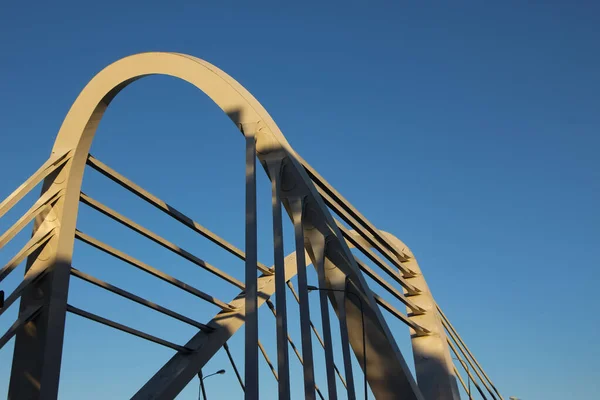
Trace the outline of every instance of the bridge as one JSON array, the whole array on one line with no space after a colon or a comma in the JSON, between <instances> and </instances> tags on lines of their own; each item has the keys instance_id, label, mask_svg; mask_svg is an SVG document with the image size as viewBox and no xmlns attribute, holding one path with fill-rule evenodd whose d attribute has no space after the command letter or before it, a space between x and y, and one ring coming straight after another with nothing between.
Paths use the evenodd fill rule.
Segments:
<instances>
[{"instance_id":1,"label":"bridge","mask_svg":"<svg viewBox=\"0 0 600 400\"><path fill-rule=\"evenodd\" d=\"M16 320L0 338L0 348L14 344L9 390L9 399L57 399L59 391L67 314L72 314L170 349L173 356L133 394L133 399L173 399L194 379L203 378L202 369L218 352L226 353L240 390L247 399L302 397L308 399L369 398L384 399L455 400L462 398L504 399L434 298L415 255L399 238L374 226L293 149L266 110L246 89L223 71L203 60L180 53L141 53L117 61L98 73L81 92L64 120L49 158L0 204L0 218L4 218L36 188L41 187L41 196L0 235L0 249L32 224L34 233L0 270L0 283L24 262L25 276L2 299L0 316L12 307L19 307ZM245 227L245 249L240 249L89 153L95 134L106 109L123 88L142 77L158 74L176 77L191 84L207 94L240 130L245 146L245 220L238 222ZM112 182L243 262L243 273L234 276L82 191L84 172L93 169ZM136 281L123 288L78 269L73 262L75 243L83 243L217 309L212 319L199 321L134 293ZM85 232L78 220L81 203L148 240L149 246L160 246L240 292L233 298L225 298L211 290L211 285L193 285L123 251L118 243L107 243ZM71 304L69 283L73 278L97 287L194 328L195 333L184 343L175 343ZM265 265L258 260L257 201L257 173L261 166L271 184L270 199L273 265ZM259 335L266 325L258 322L260 308L268 308L274 319L276 355L273 362ZM264 393L259 384L260 363L265 361L277 383L277 393ZM397 342L401 336L409 338L414 356L410 367ZM284 255L284 224L291 224L295 251ZM244 333L243 350L233 351L228 342L239 331ZM288 321L296 316L299 320L298 332L292 332ZM293 380L301 380L302 394L292 393ZM390 329L390 319L403 323L405 330ZM318 313L309 306L311 296L318 296ZM326 385L318 386L318 371L324 371ZM317 284L309 284L310 268L316 272ZM290 373L293 362L300 366L301 374ZM325 355L317 358L317 350Z\"/></svg>"}]
</instances>

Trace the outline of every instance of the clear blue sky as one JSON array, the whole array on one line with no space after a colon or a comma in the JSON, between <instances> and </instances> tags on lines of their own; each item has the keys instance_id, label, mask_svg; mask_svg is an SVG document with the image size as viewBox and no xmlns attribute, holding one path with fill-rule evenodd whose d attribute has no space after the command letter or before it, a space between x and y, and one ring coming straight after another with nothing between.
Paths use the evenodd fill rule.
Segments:
<instances>
[{"instance_id":1,"label":"clear blue sky","mask_svg":"<svg viewBox=\"0 0 600 400\"><path fill-rule=\"evenodd\" d=\"M378 227L396 234L414 250L436 298L503 393L527 399L599 399L599 336L600 230L600 97L600 7L592 2L480 2L397 4L391 2L297 3L171 2L169 6L151 2L11 2L0 5L0 198L5 197L45 160L64 116L82 88L101 68L124 56L143 51L175 51L198 56L224 69L255 95L276 120L291 145ZM92 153L238 246L243 247L243 140L234 127L204 95L183 82L164 77L149 77L130 86L114 101L99 129ZM61 399L130 397L172 353L74 316L68 316ZM242 279L242 265L93 172L87 172L83 190ZM79 228L228 301L237 291L82 206ZM206 322L215 311L82 244L77 244L74 266ZM70 303L183 344L195 331L73 280ZM221 354L206 367L206 372L227 367L228 373L206 382L212 398L240 398L241 394L227 361ZM271 264L267 178L261 175L261 261ZM0 350L0 397L6 393L12 349ZM265 364L261 362L261 381L265 398L275 398L274 383ZM263 311L261 337L268 344L274 340L273 317ZM406 358L412 363L403 326L393 324ZM239 363L243 365L241 332L231 341ZM9 291L23 274L22 267L1 284ZM180 396L184 399L197 398L196 380ZM7 261L18 245L0 250L0 265ZM5 330L15 316L14 309L1 318L0 327ZM295 382L295 398L301 398L300 386Z\"/></svg>"}]
</instances>

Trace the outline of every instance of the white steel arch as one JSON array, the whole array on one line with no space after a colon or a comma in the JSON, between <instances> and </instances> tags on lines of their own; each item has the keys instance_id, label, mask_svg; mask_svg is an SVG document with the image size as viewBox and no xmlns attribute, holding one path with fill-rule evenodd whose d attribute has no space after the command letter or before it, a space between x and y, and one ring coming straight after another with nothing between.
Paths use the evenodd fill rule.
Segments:
<instances>
[{"instance_id":1,"label":"white steel arch","mask_svg":"<svg viewBox=\"0 0 600 400\"><path fill-rule=\"evenodd\" d=\"M243 291L228 305L196 290L197 295L224 309L208 325L196 324L201 330L184 346L175 345L152 337L137 335L175 349L177 353L133 398L174 398L211 357L242 324L246 322L246 399L258 399L256 308L277 290L285 290L285 283L298 272L303 348L306 398L315 398L309 340L305 341L308 324L305 269L307 255L319 274L320 287L334 291L320 296L324 327L329 321L326 302L330 301L349 334L343 339L359 360L372 391L378 399L459 399L445 333L433 301L413 254L395 237L379 232L292 149L271 117L256 99L236 81L218 68L198 58L182 54L153 52L130 56L109 65L91 80L75 101L61 126L49 161L0 205L0 217L38 183L43 180L42 196L37 207L32 209L11 229L16 232L27 222L37 217L33 239L18 257L28 259L25 280L7 299L7 308L21 295L20 318L12 334L16 334L9 398L52 399L57 398L66 311L87 314L67 304L70 275L74 273L71 264L75 238L79 238L142 269L151 270L147 266L76 231L78 205L82 201L175 252L175 246L81 193L81 187L85 166L90 165L163 211L246 261L246 283L230 280ZM89 152L98 124L113 98L131 82L153 74L170 75L188 82L203 91L227 114L245 136L247 148L246 247L245 254L90 156ZM400 316L411 327L419 387L413 377L381 313L380 306L387 307L369 289L362 272L374 277L351 253L346 241L367 253L376 248L393 266L389 267L379 258L373 258L390 277L404 287L405 293L396 296L409 307L409 318ZM257 156L273 183L273 199L275 267L269 269L256 260L256 231L255 160ZM283 258L281 239L282 204L295 226L297 254ZM286 348L286 306L277 297L278 345ZM289 379L286 359L278 359L280 399L289 398ZM330 399L337 398L332 361L328 359L328 391ZM192 255L182 254L185 258L226 279L226 275ZM333 218L331 210L357 230L351 233ZM0 272L0 280L14 268L11 263ZM326 355L329 332L324 328ZM10 230L0 240L11 240ZM264 274L256 280L256 267ZM163 310L180 319L185 317Z\"/></svg>"}]
</instances>

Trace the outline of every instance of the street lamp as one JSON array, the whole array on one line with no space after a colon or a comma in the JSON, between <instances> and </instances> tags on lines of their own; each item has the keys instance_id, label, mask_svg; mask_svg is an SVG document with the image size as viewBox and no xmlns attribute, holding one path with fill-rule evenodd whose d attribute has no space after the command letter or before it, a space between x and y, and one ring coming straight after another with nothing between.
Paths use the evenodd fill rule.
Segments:
<instances>
[{"instance_id":1,"label":"street lamp","mask_svg":"<svg viewBox=\"0 0 600 400\"><path fill-rule=\"evenodd\" d=\"M349 291L347 286L348 278L346 280L346 285L344 290L338 289L320 288L315 286L309 285L307 287L308 292L315 291L321 291L340 292L344 293L344 305L345 307L345 302L347 294L352 294L358 299L360 307L362 328L363 360L364 386L364 396L365 400L369 399L368 398L367 368L366 337L363 302L359 295L353 292Z\"/></svg>"},{"instance_id":2,"label":"street lamp","mask_svg":"<svg viewBox=\"0 0 600 400\"><path fill-rule=\"evenodd\" d=\"M198 373L198 375L200 382L200 387L199 400L207 400L207 397L204 385L204 380L212 376L217 375L221 375L226 373L226 370L222 369L215 372L204 377L201 369Z\"/></svg>"}]
</instances>

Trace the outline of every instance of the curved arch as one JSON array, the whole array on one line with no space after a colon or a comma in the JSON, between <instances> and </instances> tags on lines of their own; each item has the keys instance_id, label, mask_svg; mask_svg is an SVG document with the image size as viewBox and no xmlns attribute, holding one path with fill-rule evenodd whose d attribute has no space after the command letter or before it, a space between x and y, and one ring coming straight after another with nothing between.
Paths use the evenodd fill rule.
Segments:
<instances>
[{"instance_id":1,"label":"curved arch","mask_svg":"<svg viewBox=\"0 0 600 400\"><path fill-rule=\"evenodd\" d=\"M195 57L177 53L148 52L129 56L117 61L103 69L87 84L75 101L65 118L57 136L53 149L53 154L72 150L72 160L64 167L61 174L65 177L52 182L65 188L65 193L57 211L61 222L60 232L57 236L57 252L64 261L71 261L80 193L85 165L96 130L108 106L118 93L134 81L149 75L167 75L181 79L197 87L212 99L243 131L245 127L261 131L261 138L269 138L277 141L278 145L295 154L269 114L255 98L241 85L227 74L210 63ZM70 211L67 215L61 211L65 209ZM49 182L45 182L45 189L49 188Z\"/></svg>"},{"instance_id":2,"label":"curved arch","mask_svg":"<svg viewBox=\"0 0 600 400\"><path fill-rule=\"evenodd\" d=\"M150 52L133 55L117 61L103 69L83 89L71 107L62 124L52 150L53 155L62 155L68 152L68 160L61 169L51 174L43 181L42 194L49 190L62 189L62 196L56 201L51 214L44 215L37 221L35 230L54 229L55 234L47 244L49 255L28 261L27 271L45 271L37 287L24 290L20 307L21 314L30 307L46 305L34 325L39 335L18 334L15 345L15 353L20 355L13 358L12 374L9 394L10 398L39 398L41 386L46 397L57 398L70 273L83 173L95 133L105 111L117 94L131 83L145 76L158 74L172 76L183 80L199 88L219 106L241 130L253 134L260 132L258 147L268 148L271 143L286 150L291 154L295 154L269 114L249 92L231 77L213 65L198 58L177 53Z\"/></svg>"},{"instance_id":3,"label":"curved arch","mask_svg":"<svg viewBox=\"0 0 600 400\"><path fill-rule=\"evenodd\" d=\"M53 154L69 154L68 161L58 170L45 179L42 191L62 189L62 195L55 203L52 215L47 214L35 229L52 227L56 233L48 243L51 253L48 257L37 257L26 268L45 272L37 286L24 291L21 302L21 313L33 306L45 306L33 327L38 335L28 335L22 332L17 335L13 364L9 394L10 398L40 398L40 387L43 388L43 398L57 398L69 281L81 187L85 167L92 141L102 116L114 97L129 84L145 76L158 74L172 76L191 83L211 98L248 137L257 135L257 154L262 162L286 160L293 168L281 168L282 183L289 179L294 183L287 192L282 190L282 201L304 200L311 210L303 216L302 224L306 225L305 245L311 248L311 258L317 254L324 267L328 285L346 282L345 277L353 276L357 292L364 294L367 307L363 316L367 321L365 333L370 346L368 363L379 367L369 368L368 381L377 398L394 398L399 393L405 393L407 399L422 399L421 395L393 337L365 281L354 262L336 225L325 204L295 153L269 114L251 94L231 77L216 67L198 58L176 53L143 53L121 59L102 70L84 88L70 109L60 129L53 148ZM160 371L148 383L159 382L175 393L197 373L192 369L199 359L196 354L184 355L177 353L164 368L176 368L178 375L171 372L167 380ZM349 321L356 323L361 318L356 307L348 310ZM357 337L351 336L350 341L354 349L362 348ZM189 365L184 369L180 368L180 360L185 357ZM337 302L334 295L330 300L334 306Z\"/></svg>"},{"instance_id":4,"label":"curved arch","mask_svg":"<svg viewBox=\"0 0 600 400\"><path fill-rule=\"evenodd\" d=\"M274 135L281 144L289 148L287 141L269 114L255 98L241 85L231 77L215 66L198 58L177 53L150 52L133 55L117 61L103 69L87 84L71 107L61 127L54 145L53 151L69 148L79 152L88 150L95 133L97 125L106 109L114 97L132 82L149 75L167 75L181 79L197 87L207 95L238 125L242 124L262 122L265 129Z\"/></svg>"},{"instance_id":5,"label":"curved arch","mask_svg":"<svg viewBox=\"0 0 600 400\"><path fill-rule=\"evenodd\" d=\"M250 126L273 138L289 151L293 151L269 114L255 98L241 85L227 74L211 64L198 58L177 53L150 52L129 56L117 61L103 69L87 84L71 107L59 131L53 149L53 153L61 153L69 150L73 151L72 159L62 171L65 181L53 182L65 186L64 205L59 208L71 210L70 215L64 215L59 210L62 220L57 252L70 259L69 249L73 247L75 223L84 168L96 130L108 106L118 93L134 81L149 75L167 75L181 79L197 87L212 99L230 118L239 127Z\"/></svg>"}]
</instances>

